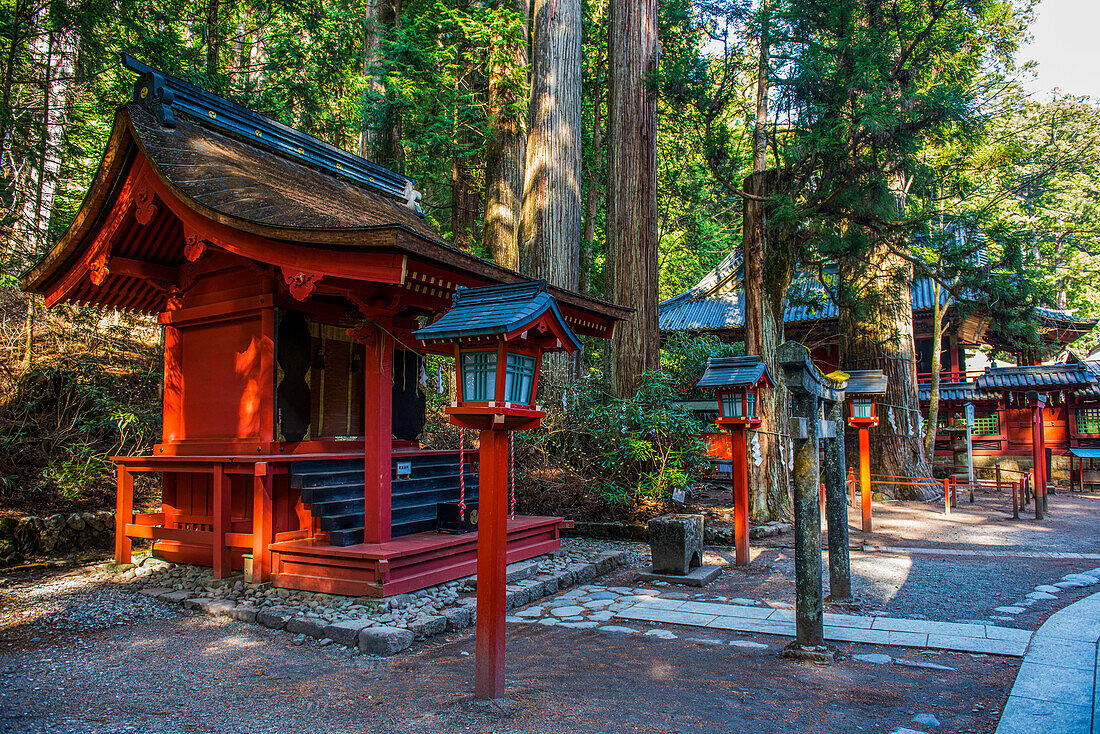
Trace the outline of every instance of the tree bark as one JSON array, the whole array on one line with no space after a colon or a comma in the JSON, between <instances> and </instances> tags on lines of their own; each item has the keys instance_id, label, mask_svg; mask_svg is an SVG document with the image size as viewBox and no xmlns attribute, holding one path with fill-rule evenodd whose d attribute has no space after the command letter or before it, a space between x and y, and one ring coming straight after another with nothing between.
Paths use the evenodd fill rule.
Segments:
<instances>
[{"instance_id":1,"label":"tree bark","mask_svg":"<svg viewBox=\"0 0 1100 734\"><path fill-rule=\"evenodd\" d=\"M577 286L581 222L581 0L535 0L531 22L531 90L529 104L525 178L523 194L520 245L520 263L522 271L557 286L576 290Z\"/></svg>"},{"instance_id":2,"label":"tree bark","mask_svg":"<svg viewBox=\"0 0 1100 734\"><path fill-rule=\"evenodd\" d=\"M928 417L924 427L922 440L925 455L929 463L933 463L935 442L938 430L938 420L940 389L942 366L942 341L944 330L944 318L947 305L941 306L941 287L938 282L933 282L932 352L931 373L929 396Z\"/></svg>"},{"instance_id":3,"label":"tree bark","mask_svg":"<svg viewBox=\"0 0 1100 734\"><path fill-rule=\"evenodd\" d=\"M656 143L657 97L651 85L658 67L657 26L657 0L611 0L609 29L609 107L607 239L613 302L634 307L635 312L617 327L612 344L615 392L621 396L634 395L640 374L659 367Z\"/></svg>"},{"instance_id":4,"label":"tree bark","mask_svg":"<svg viewBox=\"0 0 1100 734\"><path fill-rule=\"evenodd\" d=\"M392 22L391 3L387 0L365 0L364 12L363 71L366 89L361 116L359 155L367 160L376 160L381 150L382 133L376 108L385 101L386 89L381 72L382 52L382 42L388 18Z\"/></svg>"},{"instance_id":5,"label":"tree bark","mask_svg":"<svg viewBox=\"0 0 1100 734\"><path fill-rule=\"evenodd\" d=\"M788 469L789 439L781 440L779 434L786 434L789 423L789 392L779 376L780 370L775 351L785 338L784 314L794 263L789 237L769 226L764 202L745 198L743 212L743 261L745 309L745 354L760 356L777 383L774 389L762 392L759 399L762 423L756 434L764 459L760 467L750 462L750 496L752 515L758 519L770 520L787 516L790 511L790 475ZM766 197L776 192L780 184L779 172L773 170L753 174L744 183L745 191L754 196Z\"/></svg>"},{"instance_id":6,"label":"tree bark","mask_svg":"<svg viewBox=\"0 0 1100 734\"><path fill-rule=\"evenodd\" d=\"M220 0L207 0L205 16L206 40L206 76L212 80L218 74L220 51L222 40L219 25L219 18Z\"/></svg>"},{"instance_id":7,"label":"tree bark","mask_svg":"<svg viewBox=\"0 0 1100 734\"><path fill-rule=\"evenodd\" d=\"M522 213L524 175L527 142L522 120L514 110L520 101L513 81L509 79L516 68L526 67L528 61L527 42L527 0L510 0L522 20L523 33L520 38L506 39L515 46L511 58L512 69L498 64L489 71L488 107L491 117L491 126L486 147L485 186L485 219L483 233L483 245L492 260L505 267L515 270L519 268L519 232Z\"/></svg>"},{"instance_id":8,"label":"tree bark","mask_svg":"<svg viewBox=\"0 0 1100 734\"><path fill-rule=\"evenodd\" d=\"M887 395L878 402L879 425L871 430L872 448L871 473L931 478L931 467L925 456L918 427L919 405L917 387L911 292L913 268L909 261L897 253L888 238L896 235L870 233L868 248L857 255L842 259L840 270L841 293L839 323L841 368L847 370L882 369L888 380ZM903 499L931 499L936 493L929 487L899 487L894 494ZM899 174L893 174L891 178L900 217L904 196Z\"/></svg>"}]
</instances>

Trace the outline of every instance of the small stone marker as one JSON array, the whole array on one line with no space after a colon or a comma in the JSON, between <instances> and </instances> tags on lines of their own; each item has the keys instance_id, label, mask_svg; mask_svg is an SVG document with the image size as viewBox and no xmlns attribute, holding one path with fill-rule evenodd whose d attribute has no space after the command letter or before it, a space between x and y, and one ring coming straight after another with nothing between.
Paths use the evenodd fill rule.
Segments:
<instances>
[{"instance_id":1,"label":"small stone marker","mask_svg":"<svg viewBox=\"0 0 1100 734\"><path fill-rule=\"evenodd\" d=\"M638 580L649 581L661 581L692 586L703 586L721 574L718 566L702 566L704 527L703 515L673 514L650 519L648 525L653 566L637 575Z\"/></svg>"}]
</instances>

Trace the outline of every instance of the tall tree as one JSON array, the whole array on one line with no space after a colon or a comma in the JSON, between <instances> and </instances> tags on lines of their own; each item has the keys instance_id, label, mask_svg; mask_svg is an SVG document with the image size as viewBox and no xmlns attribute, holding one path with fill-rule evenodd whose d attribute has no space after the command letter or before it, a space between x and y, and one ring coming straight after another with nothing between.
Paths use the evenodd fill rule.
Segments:
<instances>
[{"instance_id":1,"label":"tall tree","mask_svg":"<svg viewBox=\"0 0 1100 734\"><path fill-rule=\"evenodd\" d=\"M913 267L910 237L919 221L909 218L911 188L925 185L928 164L919 156L925 141L946 129L976 123L978 82L984 69L1012 64L1011 54L1026 17L1004 0L976 0L969 2L894 3L881 0L785 0L779 11L784 30L782 55L786 62L782 93L794 124L784 143L798 154L799 197L793 214L810 223L813 251L802 253L806 263L840 263L836 294L840 312L840 359L844 369L882 368L891 379L881 422L875 430L873 470L883 474L928 476L931 469L921 448L912 322L911 290Z\"/></svg>"},{"instance_id":2,"label":"tall tree","mask_svg":"<svg viewBox=\"0 0 1100 734\"><path fill-rule=\"evenodd\" d=\"M769 221L770 208L765 201L778 196L785 179L779 169L767 170L770 74L770 1L762 0L757 16L758 44L756 79L756 102L752 142L752 175L745 183L742 254L745 314L745 354L760 356L774 376L781 370L776 358L778 346L785 340L784 321L788 293L794 269L795 254L788 227L780 227ZM777 380L776 388L763 394L761 401L761 430L755 435L763 458L760 465L749 466L753 514L759 518L773 518L785 512L790 490L787 449L780 438L789 422L789 394L782 380Z\"/></svg>"},{"instance_id":3,"label":"tall tree","mask_svg":"<svg viewBox=\"0 0 1100 734\"><path fill-rule=\"evenodd\" d=\"M497 0L498 12L515 17L509 33L500 39L503 50L491 54L488 84L488 110L490 121L486 148L485 187L485 219L483 231L484 251L496 262L513 270L519 267L519 234L522 211L524 176L526 161L526 135L524 121L526 111L528 46L527 36L528 0Z\"/></svg>"},{"instance_id":4,"label":"tall tree","mask_svg":"<svg viewBox=\"0 0 1100 734\"><path fill-rule=\"evenodd\" d=\"M579 271L579 250L582 222L581 187L581 0L534 0L531 19L531 89L529 103L526 158L520 243L520 266L524 273L545 279L553 285L573 289L577 287Z\"/></svg>"},{"instance_id":5,"label":"tall tree","mask_svg":"<svg viewBox=\"0 0 1100 734\"><path fill-rule=\"evenodd\" d=\"M609 26L609 103L607 235L612 301L634 307L635 312L617 328L612 343L614 390L623 397L633 395L640 375L659 366L657 199L657 95L655 81L659 63L657 39L658 19L656 0L611 0Z\"/></svg>"}]
</instances>

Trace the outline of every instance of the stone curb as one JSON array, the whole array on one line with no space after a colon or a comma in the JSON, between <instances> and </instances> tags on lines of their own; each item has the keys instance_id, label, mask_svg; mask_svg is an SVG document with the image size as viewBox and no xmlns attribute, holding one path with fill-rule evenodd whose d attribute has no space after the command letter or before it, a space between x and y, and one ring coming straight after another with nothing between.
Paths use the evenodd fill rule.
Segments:
<instances>
[{"instance_id":1,"label":"stone curb","mask_svg":"<svg viewBox=\"0 0 1100 734\"><path fill-rule=\"evenodd\" d=\"M648 542L649 536L648 525L640 523L575 521L573 527L562 531L563 535L597 538L604 539L631 540ZM704 523L704 543L718 545L730 545L734 543L733 526L714 526ZM772 522L750 527L750 539L758 539L792 532L790 523Z\"/></svg>"},{"instance_id":2,"label":"stone curb","mask_svg":"<svg viewBox=\"0 0 1100 734\"><path fill-rule=\"evenodd\" d=\"M159 600L182 605L184 609L256 624L300 636L332 641L350 647L357 647L361 653L385 656L393 655L407 648L416 640L422 640L450 631L461 631L476 623L476 599L463 599L455 606L442 609L440 613L412 623L406 628L378 624L367 618L330 623L322 619L272 612L245 604L236 604L227 600L203 597L166 588L144 588L137 593ZM627 553L621 551L609 551L598 554L592 562L570 564L564 571L537 575L537 562L529 561L509 565L506 605L507 610L523 606L571 587L589 582L623 564Z\"/></svg>"},{"instance_id":3,"label":"stone curb","mask_svg":"<svg viewBox=\"0 0 1100 734\"><path fill-rule=\"evenodd\" d=\"M1064 734L1094 731L1099 718L1095 715L1097 704L1096 678L1100 664L1098 649L1100 642L1100 593L1095 593L1070 605L1050 616L1034 634L997 727L996 734Z\"/></svg>"}]
</instances>

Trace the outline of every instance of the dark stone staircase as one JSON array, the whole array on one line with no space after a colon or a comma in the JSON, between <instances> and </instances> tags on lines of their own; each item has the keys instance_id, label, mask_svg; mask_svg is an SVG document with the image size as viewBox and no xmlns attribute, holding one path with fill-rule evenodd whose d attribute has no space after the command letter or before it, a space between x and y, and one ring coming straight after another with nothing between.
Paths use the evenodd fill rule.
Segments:
<instances>
[{"instance_id":1,"label":"dark stone staircase","mask_svg":"<svg viewBox=\"0 0 1100 734\"><path fill-rule=\"evenodd\" d=\"M302 502L310 506L312 517L318 520L321 529L329 532L331 545L343 547L364 542L364 463L360 460L295 462L290 468L290 485L300 489ZM396 537L436 529L437 502L457 502L459 496L458 455L449 454L397 455L393 457L391 472L391 498L392 536ZM465 479L467 504L477 501L478 475L467 466ZM399 461L411 463L411 473L398 480L396 472Z\"/></svg>"}]
</instances>

